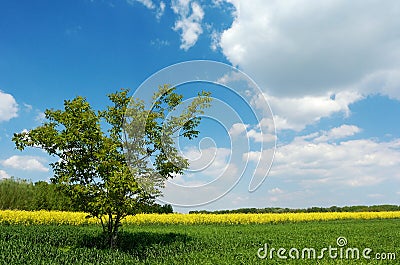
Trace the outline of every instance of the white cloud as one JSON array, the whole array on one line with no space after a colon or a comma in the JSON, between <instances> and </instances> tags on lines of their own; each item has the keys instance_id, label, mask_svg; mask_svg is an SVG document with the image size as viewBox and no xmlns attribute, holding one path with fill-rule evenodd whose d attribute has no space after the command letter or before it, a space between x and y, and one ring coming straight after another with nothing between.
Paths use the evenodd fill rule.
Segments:
<instances>
[{"instance_id":1,"label":"white cloud","mask_svg":"<svg viewBox=\"0 0 400 265\"><path fill-rule=\"evenodd\" d=\"M38 157L26 156L19 156L15 155L1 162L2 165L6 167L10 167L16 169L28 171L35 171L48 172L49 170L48 168L43 165L41 161L42 159Z\"/></svg>"},{"instance_id":2,"label":"white cloud","mask_svg":"<svg viewBox=\"0 0 400 265\"><path fill-rule=\"evenodd\" d=\"M201 24L204 16L204 12L200 5L196 2L192 2L189 0L173 0L171 6L174 13L178 15L178 20L176 21L173 30L181 32L181 44L180 48L186 51L193 46L194 46L198 39L199 35L203 33L203 30Z\"/></svg>"},{"instance_id":3,"label":"white cloud","mask_svg":"<svg viewBox=\"0 0 400 265\"><path fill-rule=\"evenodd\" d=\"M127 3L133 5L134 2L138 2L142 4L149 9L155 9L156 6L155 5L152 1L153 0L127 0Z\"/></svg>"},{"instance_id":4,"label":"white cloud","mask_svg":"<svg viewBox=\"0 0 400 265\"><path fill-rule=\"evenodd\" d=\"M196 148L191 148L185 151L183 155L189 160L190 166L187 172L196 172L215 178L217 178L222 175L226 171L229 166L229 161L231 153L231 150L227 148L219 148L212 147L200 150Z\"/></svg>"},{"instance_id":5,"label":"white cloud","mask_svg":"<svg viewBox=\"0 0 400 265\"><path fill-rule=\"evenodd\" d=\"M333 128L329 131L327 132L323 132L322 135L314 139L314 142L322 142L332 140L340 139L351 136L355 135L355 134L360 132L361 130L360 128L354 125L348 125L344 124L339 127Z\"/></svg>"},{"instance_id":6,"label":"white cloud","mask_svg":"<svg viewBox=\"0 0 400 265\"><path fill-rule=\"evenodd\" d=\"M255 191L264 181L268 175L275 155L275 147L271 147L269 148L265 148L261 151L255 151L243 152L241 158L243 164L245 164L248 170L248 174L250 174L251 181L250 182L248 188L249 191Z\"/></svg>"},{"instance_id":7,"label":"white cloud","mask_svg":"<svg viewBox=\"0 0 400 265\"><path fill-rule=\"evenodd\" d=\"M240 135L245 134L248 139L251 139L256 142L265 142L263 143L274 142L276 139L276 135L271 132L272 133L267 133L268 129L267 131L263 131L261 130L265 128L260 126L260 124L264 124L266 119L264 119L256 126L255 127L257 128L249 129L250 125L241 123L236 123L232 125L228 132L231 137L235 138ZM270 129L270 127L267 127L268 125L264 126L268 128Z\"/></svg>"},{"instance_id":8,"label":"white cloud","mask_svg":"<svg viewBox=\"0 0 400 265\"><path fill-rule=\"evenodd\" d=\"M277 187L275 188L274 188L270 190L268 190L268 193L273 194L282 194L283 192L284 191Z\"/></svg>"},{"instance_id":9,"label":"white cloud","mask_svg":"<svg viewBox=\"0 0 400 265\"><path fill-rule=\"evenodd\" d=\"M226 0L212 0L213 5L216 7L222 6L220 5Z\"/></svg>"},{"instance_id":10,"label":"white cloud","mask_svg":"<svg viewBox=\"0 0 400 265\"><path fill-rule=\"evenodd\" d=\"M275 133L275 129L277 125L277 124L281 126L283 125L278 123L281 121L275 119L277 118L275 116L274 120L271 118L262 118L258 125L257 124L257 128L264 130L269 133Z\"/></svg>"},{"instance_id":11,"label":"white cloud","mask_svg":"<svg viewBox=\"0 0 400 265\"><path fill-rule=\"evenodd\" d=\"M241 123L236 123L232 125L232 126L229 130L229 132L228 132L231 137L235 137L245 132L249 126L249 125Z\"/></svg>"},{"instance_id":12,"label":"white cloud","mask_svg":"<svg viewBox=\"0 0 400 265\"><path fill-rule=\"evenodd\" d=\"M350 114L349 105L370 95L381 94L400 101L400 36L397 32L400 25L400 2L392 0L384 1L347 1L341 0L316 2L308 0L266 1L260 0L246 1L226 0L235 7L234 20L230 27L221 33L218 44L212 46L219 47L229 61L251 76L266 92L268 100L275 115L276 126L278 130L286 129L301 131L307 125L317 123L320 119L337 113Z\"/></svg>"},{"instance_id":13,"label":"white cloud","mask_svg":"<svg viewBox=\"0 0 400 265\"><path fill-rule=\"evenodd\" d=\"M165 11L166 4L162 1L160 1L158 8L155 3L151 0L126 0L128 4L132 5L136 2L140 3L150 10L156 10L156 14L155 12L156 18L158 20L160 20L163 15Z\"/></svg>"},{"instance_id":14,"label":"white cloud","mask_svg":"<svg viewBox=\"0 0 400 265\"><path fill-rule=\"evenodd\" d=\"M2 170L0 170L0 180L3 179L10 178L10 177L7 173L6 171Z\"/></svg>"},{"instance_id":15,"label":"white cloud","mask_svg":"<svg viewBox=\"0 0 400 265\"><path fill-rule=\"evenodd\" d=\"M230 28L222 33L220 45L226 58L235 65L239 65L242 69L252 76L274 96L297 97L307 95L316 95L334 88L336 93L342 88L358 81L368 74L384 69L400 69L400 37L397 33L400 26L399 13L400 2L396 1L346 1L342 0L328 1L293 0L285 1L266 1L262 0L246 1L239 1L227 0L236 7L234 21Z\"/></svg>"},{"instance_id":16,"label":"white cloud","mask_svg":"<svg viewBox=\"0 0 400 265\"><path fill-rule=\"evenodd\" d=\"M167 181L163 192L163 196L160 201L179 205L196 206L209 203L219 198L229 191L240 178L240 174L243 169L238 168L238 164L233 163L231 158L232 154L230 149L224 148L211 147L199 150L195 148L191 148L184 150L184 154L189 160L190 164L190 168L183 173L185 174L176 176L172 179Z\"/></svg>"},{"instance_id":17,"label":"white cloud","mask_svg":"<svg viewBox=\"0 0 400 265\"><path fill-rule=\"evenodd\" d=\"M170 45L170 42L167 40L162 40L158 38L154 39L156 40L151 40L150 44L153 46L155 46L157 48L165 47Z\"/></svg>"},{"instance_id":18,"label":"white cloud","mask_svg":"<svg viewBox=\"0 0 400 265\"><path fill-rule=\"evenodd\" d=\"M275 154L275 160L270 175L292 181L297 182L306 187L313 187L323 185L334 185L341 189L344 186L350 187L369 186L375 185L389 179L396 180L400 180L400 174L397 167L400 163L400 139L395 140L388 142L377 142L373 140L366 139L343 141L338 143L318 142L314 142L316 134L312 134L305 137L297 137L292 143L278 147ZM348 127L342 126L330 131L331 136L333 131L346 131Z\"/></svg>"},{"instance_id":19,"label":"white cloud","mask_svg":"<svg viewBox=\"0 0 400 265\"><path fill-rule=\"evenodd\" d=\"M336 113L342 113L346 116L350 114L349 105L362 98L362 96L356 92L350 91L341 91L336 94L330 93L326 93L325 95L317 96L291 97L279 97L264 95L267 98L272 110L274 114L274 119L276 130L290 129L291 130L300 131L305 128L306 125L316 123L323 117L328 117ZM255 106L262 107L263 103L256 98L253 98L253 103ZM271 125L269 120L269 125Z\"/></svg>"},{"instance_id":20,"label":"white cloud","mask_svg":"<svg viewBox=\"0 0 400 265\"><path fill-rule=\"evenodd\" d=\"M44 122L46 117L44 112L40 112L36 115L35 120L35 121L40 123Z\"/></svg>"},{"instance_id":21,"label":"white cloud","mask_svg":"<svg viewBox=\"0 0 400 265\"><path fill-rule=\"evenodd\" d=\"M175 14L189 15L188 14L190 10L190 9L189 5L191 0L174 0L172 1L171 2L171 7Z\"/></svg>"},{"instance_id":22,"label":"white cloud","mask_svg":"<svg viewBox=\"0 0 400 265\"><path fill-rule=\"evenodd\" d=\"M214 51L216 51L218 49L220 40L220 33L216 32L218 31L213 30L210 36L211 38L211 43L210 48Z\"/></svg>"},{"instance_id":23,"label":"white cloud","mask_svg":"<svg viewBox=\"0 0 400 265\"><path fill-rule=\"evenodd\" d=\"M25 111L28 112L29 112L33 109L32 105L31 105L24 103L23 104L25 108Z\"/></svg>"},{"instance_id":24,"label":"white cloud","mask_svg":"<svg viewBox=\"0 0 400 265\"><path fill-rule=\"evenodd\" d=\"M163 15L164 14L166 5L165 4L162 0L159 5L159 7L156 14L156 17L159 21L160 19Z\"/></svg>"},{"instance_id":25,"label":"white cloud","mask_svg":"<svg viewBox=\"0 0 400 265\"><path fill-rule=\"evenodd\" d=\"M260 164L261 162L261 168L264 168L265 165L267 165L267 157L269 160L274 153L274 149L265 149L261 151L252 151L246 152L242 154L242 161L246 161L253 162Z\"/></svg>"},{"instance_id":26,"label":"white cloud","mask_svg":"<svg viewBox=\"0 0 400 265\"><path fill-rule=\"evenodd\" d=\"M255 142L266 143L270 143L275 141L276 140L276 136L273 134L266 133L261 131L258 131L254 129L252 129L247 132L247 137L254 140Z\"/></svg>"},{"instance_id":27,"label":"white cloud","mask_svg":"<svg viewBox=\"0 0 400 265\"><path fill-rule=\"evenodd\" d=\"M393 99L400 100L400 68L398 69L386 70L382 70L374 72L365 76L362 80L352 86L360 91L365 94L379 94L386 95Z\"/></svg>"},{"instance_id":28,"label":"white cloud","mask_svg":"<svg viewBox=\"0 0 400 265\"><path fill-rule=\"evenodd\" d=\"M243 153L242 158L243 161L248 161L246 160L250 161L257 162L261 159L262 152L258 151L249 151L251 152Z\"/></svg>"},{"instance_id":29,"label":"white cloud","mask_svg":"<svg viewBox=\"0 0 400 265\"><path fill-rule=\"evenodd\" d=\"M248 79L244 78L243 74L240 72L236 71L232 71L228 73L227 73L215 80L216 83L223 84L227 86L229 86L231 82L242 81L243 81L247 82L250 87L251 85L250 83L249 85ZM247 90L246 91L250 96L251 91Z\"/></svg>"},{"instance_id":30,"label":"white cloud","mask_svg":"<svg viewBox=\"0 0 400 265\"><path fill-rule=\"evenodd\" d=\"M18 105L14 98L11 94L4 93L4 92L0 90L0 122L9 121L9 120L18 116Z\"/></svg>"},{"instance_id":31,"label":"white cloud","mask_svg":"<svg viewBox=\"0 0 400 265\"><path fill-rule=\"evenodd\" d=\"M163 15L164 15L165 9L165 3L162 1L161 1L159 6L157 10L156 16L157 20L160 20Z\"/></svg>"}]
</instances>

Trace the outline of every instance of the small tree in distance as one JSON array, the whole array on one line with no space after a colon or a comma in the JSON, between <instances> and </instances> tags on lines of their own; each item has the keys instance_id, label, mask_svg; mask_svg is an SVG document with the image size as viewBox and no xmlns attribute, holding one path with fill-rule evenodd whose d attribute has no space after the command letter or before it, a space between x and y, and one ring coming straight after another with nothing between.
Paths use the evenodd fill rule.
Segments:
<instances>
[{"instance_id":1,"label":"small tree in distance","mask_svg":"<svg viewBox=\"0 0 400 265\"><path fill-rule=\"evenodd\" d=\"M147 110L143 101L127 97L130 90L124 89L108 96L112 104L102 111L95 111L83 97L64 101L64 110L47 109L45 113L46 121L40 126L27 132L15 133L13 139L17 149L23 150L27 147L34 147L42 149L52 156L59 157L58 161L51 164L54 172L52 182L59 185L77 209L99 219L110 247L114 249L118 236L118 230L121 225L121 220L140 211L153 203L155 198L161 194L160 190L165 180L183 172L189 165L186 159L180 156L174 144L174 138L177 132L182 136L191 139L198 135L197 127L204 109L210 106L210 92L200 92L185 109L176 115L171 115L182 102L183 96L176 93L174 88L164 85L153 96L153 106ZM101 128L107 126L107 131Z\"/></svg>"}]
</instances>

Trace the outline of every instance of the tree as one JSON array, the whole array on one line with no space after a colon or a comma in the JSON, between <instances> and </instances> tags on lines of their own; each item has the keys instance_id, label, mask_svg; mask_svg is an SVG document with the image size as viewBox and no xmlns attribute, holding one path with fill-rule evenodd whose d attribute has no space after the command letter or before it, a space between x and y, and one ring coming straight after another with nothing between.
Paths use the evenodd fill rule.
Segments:
<instances>
[{"instance_id":1,"label":"tree","mask_svg":"<svg viewBox=\"0 0 400 265\"><path fill-rule=\"evenodd\" d=\"M115 247L121 220L127 216L140 212L142 208L153 203L155 198L161 194L160 190L165 180L183 172L189 165L187 160L180 156L174 144L176 135L191 139L198 136L196 128L200 122L199 114L211 104L210 92L200 92L185 109L173 116L184 97L176 93L174 88L164 85L153 96L153 106L149 109L145 109L145 103L139 99L132 99L128 97L129 90L123 89L108 96L112 104L102 111L94 111L89 103L82 97L64 101L64 110L45 110L46 121L40 126L27 132L15 133L13 139L17 149L22 150L27 147L34 147L42 149L52 156L59 157L58 161L51 164L54 172L52 182L58 185L72 201L73 207L99 219L110 247Z\"/></svg>"},{"instance_id":2,"label":"tree","mask_svg":"<svg viewBox=\"0 0 400 265\"><path fill-rule=\"evenodd\" d=\"M32 204L31 199L34 195L34 187L32 182L26 180L10 178L11 179L6 179L0 180L0 209L13 209L28 210L32 210Z\"/></svg>"}]
</instances>

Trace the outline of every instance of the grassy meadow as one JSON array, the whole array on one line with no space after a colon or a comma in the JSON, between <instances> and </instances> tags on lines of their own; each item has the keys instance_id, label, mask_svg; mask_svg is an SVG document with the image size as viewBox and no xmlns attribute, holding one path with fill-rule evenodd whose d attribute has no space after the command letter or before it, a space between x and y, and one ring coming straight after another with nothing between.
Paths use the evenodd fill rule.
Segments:
<instances>
[{"instance_id":1,"label":"grassy meadow","mask_svg":"<svg viewBox=\"0 0 400 265\"><path fill-rule=\"evenodd\" d=\"M269 216L270 220L266 222L267 215L248 215L209 215L209 220L220 220L216 222L204 222L205 216L195 214L191 215L166 214L162 215L145 215L136 217L142 222L134 222L129 217L122 228L119 244L116 250L110 250L101 244L101 226L89 220L86 224L78 220L85 220L83 215L74 219L73 223L59 221L70 218L76 213L55 213L52 218L37 223L24 221L28 212L21 211L8 211L8 217L13 212L21 221L12 223L6 220L6 211L0 211L0 264L174 264L316 264L397 264L400 257L400 212L392 212L390 217L387 213L380 213L382 217L365 213L354 213L353 218L326 218L327 215L306 213L290 215L292 219L273 220L273 215ZM301 250L308 247L316 250L316 258L291 258L286 251L286 259L279 258L276 253L280 247L289 251L292 247ZM362 257L346 259L344 255L340 259L340 248L337 241L338 237L344 237L347 242L341 247L344 252L349 248L357 248L361 251L370 247L369 260ZM319 259L320 251L330 246L337 249L338 258L332 259L326 251L324 257ZM390 260L381 261L374 258L377 253L386 255ZM194 220L190 223L182 222L183 218ZM268 253L264 259L263 255L267 243ZM269 255L271 248L275 249L271 259ZM45 212L32 212L38 217ZM264 220L264 222L248 222L248 220ZM397 256L388 256L393 253ZM146 216L147 222L143 221Z\"/></svg>"}]
</instances>

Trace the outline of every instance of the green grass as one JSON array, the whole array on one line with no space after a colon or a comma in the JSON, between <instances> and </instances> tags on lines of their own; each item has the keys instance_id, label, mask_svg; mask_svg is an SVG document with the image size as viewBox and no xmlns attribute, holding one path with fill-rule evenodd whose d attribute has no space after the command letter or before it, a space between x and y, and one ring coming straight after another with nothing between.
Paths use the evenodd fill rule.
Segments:
<instances>
[{"instance_id":1,"label":"green grass","mask_svg":"<svg viewBox=\"0 0 400 265\"><path fill-rule=\"evenodd\" d=\"M400 256L400 220L349 220L345 221L313 222L256 225L156 225L124 226L117 251L105 248L98 242L101 235L100 226L13 226L0 225L0 264L150 264L283 264L399 264ZM281 260L275 255L273 259L261 259L257 257L257 250L267 243L269 247L290 249L294 247L300 250L305 247L314 248L318 251L328 246L337 247L336 240L340 236L347 237L348 243L346 247L356 247L361 250L368 247L373 249L372 256L379 252L390 253L395 253L397 260L383 261L360 259L361 260L330 259L327 252L323 260Z\"/></svg>"}]
</instances>

